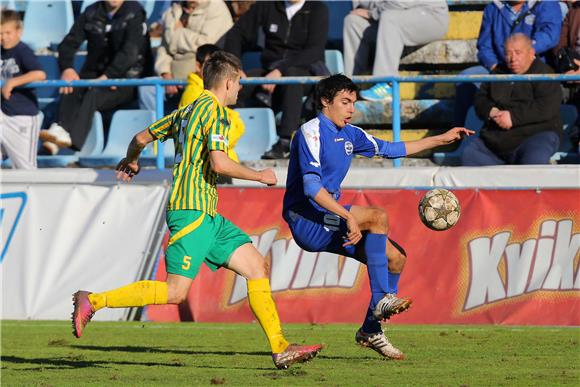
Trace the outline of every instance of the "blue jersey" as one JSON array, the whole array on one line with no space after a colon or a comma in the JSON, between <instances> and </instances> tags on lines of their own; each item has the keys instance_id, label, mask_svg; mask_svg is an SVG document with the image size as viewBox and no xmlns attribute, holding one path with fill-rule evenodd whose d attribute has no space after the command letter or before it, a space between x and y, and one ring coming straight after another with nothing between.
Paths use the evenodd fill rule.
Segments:
<instances>
[{"instance_id":1,"label":"blue jersey","mask_svg":"<svg viewBox=\"0 0 580 387\"><path fill-rule=\"evenodd\" d=\"M352 159L355 155L361 155L367 157L381 156L387 158L397 158L406 156L406 150L403 142L389 142L381 140L370 135L360 128L349 124L342 128L338 127L321 112L317 117L302 125L292 140L290 157L283 208L283 212L285 219L289 210L299 213L313 209L328 212L306 195L304 187L304 180L315 175L322 185L337 201L341 194L341 185L350 167Z\"/></svg>"}]
</instances>

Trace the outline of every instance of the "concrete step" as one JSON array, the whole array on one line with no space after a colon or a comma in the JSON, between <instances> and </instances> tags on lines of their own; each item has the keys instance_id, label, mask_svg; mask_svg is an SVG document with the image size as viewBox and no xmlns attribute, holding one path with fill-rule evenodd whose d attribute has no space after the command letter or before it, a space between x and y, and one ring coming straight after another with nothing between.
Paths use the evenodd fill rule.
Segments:
<instances>
[{"instance_id":1,"label":"concrete step","mask_svg":"<svg viewBox=\"0 0 580 387\"><path fill-rule=\"evenodd\" d=\"M427 99L423 100L405 100L401 101L401 124L407 127L446 128L451 126L453 118L454 100L450 99ZM392 107L391 103L387 103L367 101L357 101L355 105L355 112L352 118L352 123L356 125L362 125L366 127L373 126L390 126L392 123Z\"/></svg>"},{"instance_id":2,"label":"concrete step","mask_svg":"<svg viewBox=\"0 0 580 387\"><path fill-rule=\"evenodd\" d=\"M441 40L430 43L417 49L412 49L412 51L403 57L400 63L402 65L421 64L438 65L463 64L467 67L472 64L477 63L477 58L476 39L468 40Z\"/></svg>"},{"instance_id":3,"label":"concrete step","mask_svg":"<svg viewBox=\"0 0 580 387\"><path fill-rule=\"evenodd\" d=\"M446 40L466 40L477 39L479 35L479 32L482 20L483 12L479 11L464 11L462 12L449 12L449 27L447 33L443 39Z\"/></svg>"}]
</instances>

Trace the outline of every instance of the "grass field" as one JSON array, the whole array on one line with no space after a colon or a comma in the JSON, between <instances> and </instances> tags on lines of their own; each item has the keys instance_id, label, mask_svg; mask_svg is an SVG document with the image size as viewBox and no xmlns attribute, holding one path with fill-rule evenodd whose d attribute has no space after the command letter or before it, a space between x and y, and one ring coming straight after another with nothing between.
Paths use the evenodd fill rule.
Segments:
<instances>
[{"instance_id":1,"label":"grass field","mask_svg":"<svg viewBox=\"0 0 580 387\"><path fill-rule=\"evenodd\" d=\"M130 386L159 385L171 386L182 385L292 386L311 385L336 386L430 385L453 386L580 385L580 332L579 328L459 326L389 326L388 331L392 341L408 355L405 361L384 361L373 351L355 346L353 337L357 327L353 325L285 325L287 336L294 342L322 342L327 347L312 362L295 366L288 370L276 370L273 366L265 339L257 324L208 324L192 323L170 324L144 323L90 323L82 339L73 339L69 322L2 321L1 384L5 386L126 385Z\"/></svg>"}]
</instances>

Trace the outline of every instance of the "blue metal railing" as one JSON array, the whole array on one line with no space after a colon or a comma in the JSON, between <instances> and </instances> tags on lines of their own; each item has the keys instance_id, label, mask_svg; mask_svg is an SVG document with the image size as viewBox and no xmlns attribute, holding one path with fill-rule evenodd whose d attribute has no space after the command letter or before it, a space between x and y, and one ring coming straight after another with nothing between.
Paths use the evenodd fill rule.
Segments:
<instances>
[{"instance_id":1,"label":"blue metal railing","mask_svg":"<svg viewBox=\"0 0 580 387\"><path fill-rule=\"evenodd\" d=\"M352 78L355 83L373 83L386 82L391 84L393 93L392 106L392 125L394 141L400 141L401 133L400 83L460 83L499 82L546 81L551 82L580 81L580 75L545 74L547 75L473 75L467 76L445 75L394 76L383 77L371 76L356 76ZM30 88L45 87L55 88L68 86L73 87L109 87L113 86L122 87L155 86L156 92L156 119L162 118L164 110L164 92L163 87L167 85L187 85L185 80L166 80L154 78L143 79L86 80L80 80L68 82L60 80L51 80L30 83L25 86ZM278 79L261 78L246 78L241 81L242 85L275 84L279 85L288 84L315 84L323 77L286 77ZM156 165L158 169L164 169L163 144L158 142ZM395 168L400 166L400 160L396 159L394 163ZM0 86L4 83L0 82Z\"/></svg>"}]
</instances>

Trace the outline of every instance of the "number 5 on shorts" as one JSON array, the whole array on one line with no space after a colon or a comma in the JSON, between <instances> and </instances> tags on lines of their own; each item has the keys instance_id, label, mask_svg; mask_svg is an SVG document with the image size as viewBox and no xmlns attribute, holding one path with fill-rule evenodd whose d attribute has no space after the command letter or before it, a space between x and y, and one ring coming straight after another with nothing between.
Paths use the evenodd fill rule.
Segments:
<instances>
[{"instance_id":1,"label":"number 5 on shorts","mask_svg":"<svg viewBox=\"0 0 580 387\"><path fill-rule=\"evenodd\" d=\"M191 259L193 259L189 256L184 256L183 259L183 265L181 267L182 269L188 271L191 265Z\"/></svg>"}]
</instances>

